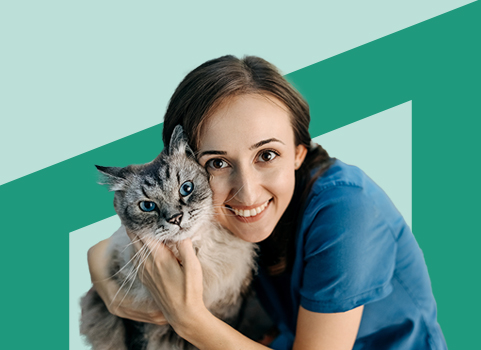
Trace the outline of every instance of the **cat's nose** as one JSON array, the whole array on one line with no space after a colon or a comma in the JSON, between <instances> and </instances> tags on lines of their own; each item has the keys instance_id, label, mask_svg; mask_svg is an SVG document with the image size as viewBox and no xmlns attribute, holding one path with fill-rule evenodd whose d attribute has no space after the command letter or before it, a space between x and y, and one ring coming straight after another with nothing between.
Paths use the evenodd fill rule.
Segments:
<instances>
[{"instance_id":1,"label":"cat's nose","mask_svg":"<svg viewBox=\"0 0 481 350\"><path fill-rule=\"evenodd\" d=\"M182 220L183 214L184 213L177 213L179 214L174 214L171 218L167 219L168 222L175 225L179 225L179 227Z\"/></svg>"}]
</instances>

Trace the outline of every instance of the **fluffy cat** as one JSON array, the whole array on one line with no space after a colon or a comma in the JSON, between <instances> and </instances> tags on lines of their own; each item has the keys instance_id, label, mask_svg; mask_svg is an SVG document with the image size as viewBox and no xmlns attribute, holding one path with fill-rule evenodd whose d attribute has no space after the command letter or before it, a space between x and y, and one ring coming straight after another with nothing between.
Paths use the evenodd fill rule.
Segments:
<instances>
[{"instance_id":1,"label":"fluffy cat","mask_svg":"<svg viewBox=\"0 0 481 350\"><path fill-rule=\"evenodd\" d=\"M152 297L137 277L137 272L131 261L135 251L124 228L136 233L142 239L154 239L162 241L175 251L177 242L191 237L203 271L203 295L205 304L212 314L232 324L239 312L243 297L251 281L256 251L254 244L243 241L216 223L207 171L196 162L194 154L188 145L181 126L176 126L169 147L150 163L119 168L96 166L104 175L111 190L115 192L114 207L123 225L112 237L107 251L111 278L118 283L122 290L137 303L154 304ZM80 331L86 338L94 350L130 350L197 349L192 345L179 337L169 325L161 326L124 319L111 314L93 287L81 300L82 313Z\"/></svg>"}]
</instances>

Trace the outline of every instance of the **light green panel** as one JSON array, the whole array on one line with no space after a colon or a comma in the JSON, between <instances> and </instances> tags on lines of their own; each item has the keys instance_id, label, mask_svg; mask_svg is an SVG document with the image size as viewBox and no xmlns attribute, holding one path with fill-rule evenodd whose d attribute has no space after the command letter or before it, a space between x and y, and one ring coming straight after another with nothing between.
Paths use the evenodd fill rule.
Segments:
<instances>
[{"instance_id":1,"label":"light green panel","mask_svg":"<svg viewBox=\"0 0 481 350\"><path fill-rule=\"evenodd\" d=\"M314 140L325 148L331 156L339 159L346 163L358 166L386 192L403 216L410 227L412 227L412 105L410 101L382 112L317 137Z\"/></svg>"},{"instance_id":2,"label":"light green panel","mask_svg":"<svg viewBox=\"0 0 481 350\"><path fill-rule=\"evenodd\" d=\"M79 304L80 298L89 290L92 285L88 268L87 259L87 253L89 248L100 241L109 237L120 227L120 220L118 216L111 217L70 233L69 238L69 350L86 350L90 348L84 344L80 336L79 331L80 305Z\"/></svg>"},{"instance_id":3,"label":"light green panel","mask_svg":"<svg viewBox=\"0 0 481 350\"><path fill-rule=\"evenodd\" d=\"M259 2L250 0L235 4L218 1L188 3L95 1L69 2L51 1L5 1L0 6L0 32L2 47L0 58L0 165L0 185L48 166L160 123L170 95L186 73L207 59L230 53L237 55L254 54L263 57L277 65L283 73L288 73L472 2L456 0L443 1L427 0L386 1L299 1L287 4L270 1Z\"/></svg>"}]
</instances>

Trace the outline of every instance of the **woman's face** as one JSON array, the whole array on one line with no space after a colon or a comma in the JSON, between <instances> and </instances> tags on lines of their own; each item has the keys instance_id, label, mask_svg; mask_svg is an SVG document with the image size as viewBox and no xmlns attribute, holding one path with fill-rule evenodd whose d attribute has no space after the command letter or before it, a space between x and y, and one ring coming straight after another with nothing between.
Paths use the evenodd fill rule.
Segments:
<instances>
[{"instance_id":1,"label":"woman's face","mask_svg":"<svg viewBox=\"0 0 481 350\"><path fill-rule=\"evenodd\" d=\"M295 170L300 167L308 150L302 145L295 146L293 130L287 109L279 99L270 96L250 94L231 98L220 106L207 121L202 130L198 155L198 162L206 168L211 176L210 184L212 188L216 219L236 236L248 242L258 242L267 238L272 232L288 205L293 195L295 183Z\"/></svg>"}]
</instances>

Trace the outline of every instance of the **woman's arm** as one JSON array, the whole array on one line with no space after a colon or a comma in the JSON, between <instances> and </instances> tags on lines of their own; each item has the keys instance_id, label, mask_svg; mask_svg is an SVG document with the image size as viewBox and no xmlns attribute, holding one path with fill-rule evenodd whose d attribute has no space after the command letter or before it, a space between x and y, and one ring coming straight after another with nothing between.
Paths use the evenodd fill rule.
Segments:
<instances>
[{"instance_id":1,"label":"woman's arm","mask_svg":"<svg viewBox=\"0 0 481 350\"><path fill-rule=\"evenodd\" d=\"M165 318L159 309L139 309L137 306L134 308L130 299L120 291L118 284L111 279L107 271L107 266L108 260L105 253L109 243L109 238L98 243L89 249L88 254L88 262L91 279L95 289L98 293L111 313L117 316L143 322L152 323L160 325L167 324Z\"/></svg>"},{"instance_id":2,"label":"woman's arm","mask_svg":"<svg viewBox=\"0 0 481 350\"><path fill-rule=\"evenodd\" d=\"M301 306L299 309L296 332L293 350L328 349L333 350L352 349L359 327L363 310L363 305L343 313L320 313L308 311Z\"/></svg>"},{"instance_id":3,"label":"woman's arm","mask_svg":"<svg viewBox=\"0 0 481 350\"><path fill-rule=\"evenodd\" d=\"M325 349L332 350L345 350L352 349L358 330L363 310L363 305L352 310L342 313L327 314L311 312L300 307L297 325L297 330L293 350L321 350ZM215 317L208 312L200 313L181 329L176 329L180 335L200 349L218 350L239 349L266 349L268 348L247 338L226 324Z\"/></svg>"},{"instance_id":4,"label":"woman's arm","mask_svg":"<svg viewBox=\"0 0 481 350\"><path fill-rule=\"evenodd\" d=\"M143 262L144 273L141 277L143 283L148 287L168 322L179 335L200 349L218 350L241 349L266 349L268 348L246 337L210 313L205 306L202 299L202 269L193 249L191 241L187 239L179 244L179 258L176 258L168 248L157 242L144 242L151 252L148 259ZM300 308L297 327L297 332L294 346L294 350L313 349L351 349L353 345L360 323L363 307L362 306L344 313L328 314L316 313ZM134 237L130 237L138 249L142 249L142 243Z\"/></svg>"}]
</instances>

